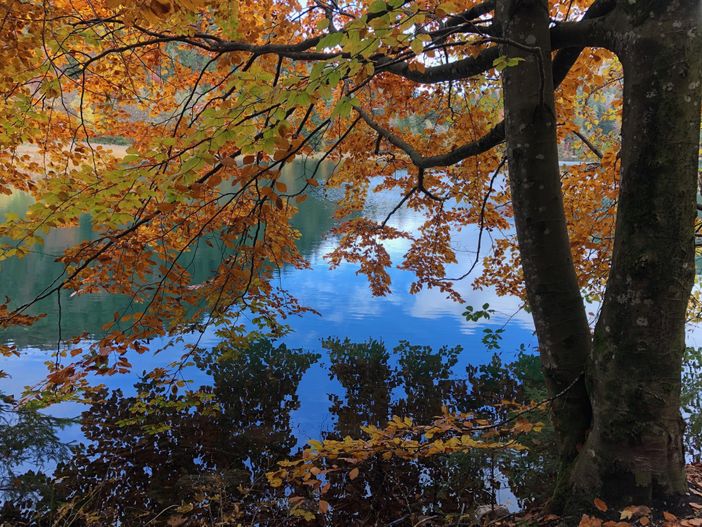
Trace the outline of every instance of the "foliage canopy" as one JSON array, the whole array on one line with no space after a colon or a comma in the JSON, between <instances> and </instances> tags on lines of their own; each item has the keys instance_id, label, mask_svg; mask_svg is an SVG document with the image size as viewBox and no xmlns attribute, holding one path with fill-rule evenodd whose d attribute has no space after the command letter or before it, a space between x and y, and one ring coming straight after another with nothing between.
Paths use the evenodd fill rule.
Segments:
<instances>
[{"instance_id":1,"label":"foliage canopy","mask_svg":"<svg viewBox=\"0 0 702 527\"><path fill-rule=\"evenodd\" d=\"M297 206L309 193L337 187L343 194L338 212L337 246L328 256L330 263L356 262L376 295L390 293L389 258L383 240L406 237L412 244L400 266L417 274L412 290L435 286L458 300L454 281L474 279L477 287L495 286L500 294L524 294L515 237L510 228L511 205L508 186L498 173L504 164L499 144L504 140L500 72L519 63L501 54L490 2L379 1L344 4L265 1L256 5L220 0L156 0L125 3L105 0L94 2L7 2L2 8L0 74L0 192L29 191L37 200L24 217L7 216L0 229L0 259L28 254L49 229L75 224L88 213L99 235L67 250L60 258L66 269L37 298L22 305L7 303L0 307L1 324L31 324L33 302L68 290L77 295L102 291L125 294L141 307L118 312L89 350L79 351L67 343L62 353L74 358L59 363L49 379L50 385L72 387L90 371L113 374L131 367L124 354L131 348L143 352L142 339L215 325L228 336L242 331L241 313L254 312L261 327L275 334L282 318L306 310L270 280L282 265L307 266L294 244L300 234L289 225ZM590 299L599 299L608 270L617 182L620 66L607 50L589 49L558 78L559 138L583 161L564 168L562 180L573 253L583 289ZM474 264L451 278L446 268L457 261L451 235L471 223L480 227L480 240ZM568 45L568 22L582 17L590 2L565 0L550 3L555 48ZM291 186L280 180L280 168L301 156L336 165L330 178L310 177ZM209 279L193 284L187 263L202 243L220 248L221 261ZM399 197L393 213L381 218L363 212L370 191L393 190ZM394 228L392 216L401 206L421 211L427 219L415 233ZM106 136L127 139L126 153L100 143ZM471 273L484 256L483 273Z\"/></svg>"}]
</instances>

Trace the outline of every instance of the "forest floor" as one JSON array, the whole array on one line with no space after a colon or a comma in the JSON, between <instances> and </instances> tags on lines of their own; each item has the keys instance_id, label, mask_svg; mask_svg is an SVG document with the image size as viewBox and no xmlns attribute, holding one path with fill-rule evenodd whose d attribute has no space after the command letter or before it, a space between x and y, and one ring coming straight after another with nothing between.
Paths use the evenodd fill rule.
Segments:
<instances>
[{"instance_id":1,"label":"forest floor","mask_svg":"<svg viewBox=\"0 0 702 527\"><path fill-rule=\"evenodd\" d=\"M694 463L687 466L689 490L688 495L681 502L673 505L656 507L638 506L630 506L620 510L611 509L603 500L594 500L591 514L583 514L577 527L702 527L702 463ZM559 527L565 524L572 525L572 521L566 522L557 515L545 513L542 509L534 508L497 519L481 522L484 527Z\"/></svg>"}]
</instances>

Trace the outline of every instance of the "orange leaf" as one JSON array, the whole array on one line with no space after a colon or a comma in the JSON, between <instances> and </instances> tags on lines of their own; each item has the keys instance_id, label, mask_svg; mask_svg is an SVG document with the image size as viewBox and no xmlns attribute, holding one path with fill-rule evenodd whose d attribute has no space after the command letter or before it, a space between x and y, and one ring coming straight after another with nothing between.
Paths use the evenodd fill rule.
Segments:
<instances>
[{"instance_id":1,"label":"orange leaf","mask_svg":"<svg viewBox=\"0 0 702 527\"><path fill-rule=\"evenodd\" d=\"M350 480L353 480L357 478L359 474L359 469L356 467L351 470L348 475Z\"/></svg>"},{"instance_id":2,"label":"orange leaf","mask_svg":"<svg viewBox=\"0 0 702 527\"><path fill-rule=\"evenodd\" d=\"M601 512L607 512L608 508L607 504L602 500L599 498L594 498L593 502L596 508Z\"/></svg>"},{"instance_id":3,"label":"orange leaf","mask_svg":"<svg viewBox=\"0 0 702 527\"><path fill-rule=\"evenodd\" d=\"M319 512L323 514L327 513L329 509L329 504L328 502L324 500L320 500L319 503Z\"/></svg>"},{"instance_id":4,"label":"orange leaf","mask_svg":"<svg viewBox=\"0 0 702 527\"><path fill-rule=\"evenodd\" d=\"M664 510L663 515L664 519L669 522L673 522L677 521L678 518L673 514L669 512L665 511Z\"/></svg>"}]
</instances>

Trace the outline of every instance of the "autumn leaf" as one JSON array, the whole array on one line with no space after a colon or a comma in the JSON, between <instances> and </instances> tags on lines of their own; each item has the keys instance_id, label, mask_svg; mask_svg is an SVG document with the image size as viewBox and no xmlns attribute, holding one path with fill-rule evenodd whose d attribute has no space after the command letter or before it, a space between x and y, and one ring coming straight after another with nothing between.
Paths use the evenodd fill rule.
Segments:
<instances>
[{"instance_id":1,"label":"autumn leaf","mask_svg":"<svg viewBox=\"0 0 702 527\"><path fill-rule=\"evenodd\" d=\"M594 498L593 502L596 508L601 512L607 512L608 508L607 504L602 500L599 498Z\"/></svg>"},{"instance_id":2,"label":"autumn leaf","mask_svg":"<svg viewBox=\"0 0 702 527\"><path fill-rule=\"evenodd\" d=\"M665 520L665 521L670 522L677 522L678 518L673 514L669 512L665 511L662 512L664 513L662 513Z\"/></svg>"},{"instance_id":3,"label":"autumn leaf","mask_svg":"<svg viewBox=\"0 0 702 527\"><path fill-rule=\"evenodd\" d=\"M583 514L579 523L577 527L602 527L602 520L598 518L584 514Z\"/></svg>"},{"instance_id":4,"label":"autumn leaf","mask_svg":"<svg viewBox=\"0 0 702 527\"><path fill-rule=\"evenodd\" d=\"M625 508L621 511L620 516L620 520L626 520L635 519L642 516L647 516L651 511L649 507L645 506L633 506L633 505Z\"/></svg>"}]
</instances>

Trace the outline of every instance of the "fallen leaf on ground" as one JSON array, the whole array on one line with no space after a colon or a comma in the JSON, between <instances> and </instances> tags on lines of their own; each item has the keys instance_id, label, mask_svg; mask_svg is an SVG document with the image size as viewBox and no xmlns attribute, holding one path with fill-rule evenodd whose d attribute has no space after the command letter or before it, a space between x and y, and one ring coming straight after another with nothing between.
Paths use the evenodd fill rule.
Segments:
<instances>
[{"instance_id":1,"label":"fallen leaf on ground","mask_svg":"<svg viewBox=\"0 0 702 527\"><path fill-rule=\"evenodd\" d=\"M627 520L649 515L651 511L649 507L645 506L636 506L632 505L625 508L621 511L620 518L622 520Z\"/></svg>"},{"instance_id":2,"label":"fallen leaf on ground","mask_svg":"<svg viewBox=\"0 0 702 527\"><path fill-rule=\"evenodd\" d=\"M581 518L578 527L602 527L602 520L598 518L584 514Z\"/></svg>"}]
</instances>

